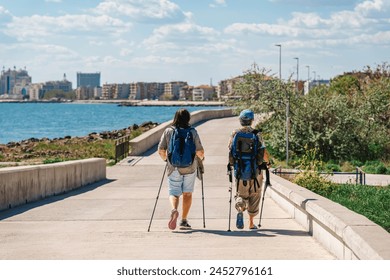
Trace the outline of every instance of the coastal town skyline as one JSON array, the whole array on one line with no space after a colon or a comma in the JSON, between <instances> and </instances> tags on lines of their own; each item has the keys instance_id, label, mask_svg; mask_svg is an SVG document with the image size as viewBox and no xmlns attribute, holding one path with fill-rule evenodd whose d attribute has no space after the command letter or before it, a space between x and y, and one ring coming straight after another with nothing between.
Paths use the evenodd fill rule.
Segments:
<instances>
[{"instance_id":1,"label":"coastal town skyline","mask_svg":"<svg viewBox=\"0 0 390 280\"><path fill-rule=\"evenodd\" d=\"M120 83L130 81L187 81L191 85L213 84L240 75L254 63L268 70L274 75L280 75L283 79L294 78L299 72L299 80L316 79L329 79L345 72L362 70L366 66L374 67L387 61L390 45L390 2L380 0L315 1L301 0L268 0L264 1L204 0L199 1L169 0L91 0L87 1L65 0L38 0L33 2L25 0L0 0L0 68L22 69L27 68L35 83L60 80L65 72L68 79L76 85L76 72L102 72L102 83Z\"/></svg>"}]
</instances>

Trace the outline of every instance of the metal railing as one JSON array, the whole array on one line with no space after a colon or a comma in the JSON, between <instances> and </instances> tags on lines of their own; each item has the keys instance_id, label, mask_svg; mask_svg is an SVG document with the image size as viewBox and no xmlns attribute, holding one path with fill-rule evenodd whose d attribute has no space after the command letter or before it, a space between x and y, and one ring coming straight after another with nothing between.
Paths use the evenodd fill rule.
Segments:
<instances>
[{"instance_id":1,"label":"metal railing","mask_svg":"<svg viewBox=\"0 0 390 280\"><path fill-rule=\"evenodd\" d=\"M358 181L360 185L366 185L366 174L361 168L357 167L356 168L356 184L358 184Z\"/></svg>"},{"instance_id":2,"label":"metal railing","mask_svg":"<svg viewBox=\"0 0 390 280\"><path fill-rule=\"evenodd\" d=\"M125 136L115 140L115 163L119 162L118 161L123 159L127 157L129 153L129 149L130 145L129 146L130 136Z\"/></svg>"},{"instance_id":3,"label":"metal railing","mask_svg":"<svg viewBox=\"0 0 390 280\"><path fill-rule=\"evenodd\" d=\"M325 172L320 172L320 174L329 175L355 175L355 181L356 185L358 184L362 185L366 185L366 174L360 167L356 167L356 171L354 172L333 172L329 173ZM276 175L293 175L297 174L301 172L300 170L292 170L284 171L280 165L272 170L272 173Z\"/></svg>"}]
</instances>

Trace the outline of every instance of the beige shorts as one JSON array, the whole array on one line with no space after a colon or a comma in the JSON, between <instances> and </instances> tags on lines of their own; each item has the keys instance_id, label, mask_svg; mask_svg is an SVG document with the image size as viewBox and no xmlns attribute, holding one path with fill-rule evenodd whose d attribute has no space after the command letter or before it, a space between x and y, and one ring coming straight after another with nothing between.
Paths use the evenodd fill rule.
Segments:
<instances>
[{"instance_id":1,"label":"beige shorts","mask_svg":"<svg viewBox=\"0 0 390 280\"><path fill-rule=\"evenodd\" d=\"M240 179L238 186L238 189L236 193L235 200L236 203L235 206L238 212L240 207L243 211L247 210L249 215L256 216L259 212L259 207L261 196L261 192L263 185L263 177L260 173L257 177L258 185L256 182L256 189L254 185L254 180L247 181L246 187Z\"/></svg>"}]
</instances>

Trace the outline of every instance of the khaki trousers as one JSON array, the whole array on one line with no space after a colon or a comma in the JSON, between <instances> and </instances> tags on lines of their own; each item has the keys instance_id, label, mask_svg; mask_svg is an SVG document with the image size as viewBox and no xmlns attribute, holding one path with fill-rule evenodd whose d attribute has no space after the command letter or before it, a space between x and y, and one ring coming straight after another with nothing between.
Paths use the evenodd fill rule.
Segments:
<instances>
[{"instance_id":1,"label":"khaki trousers","mask_svg":"<svg viewBox=\"0 0 390 280\"><path fill-rule=\"evenodd\" d=\"M255 180L247 181L245 186L242 180L239 180L238 184L238 188L235 197L235 202L236 202L235 206L238 212L240 207L243 211L247 210L249 215L256 216L259 212L259 206L261 198L261 191L263 187L263 177L261 173L257 177L258 185L256 182L256 189L255 186ZM237 180L236 185L237 187Z\"/></svg>"}]
</instances>

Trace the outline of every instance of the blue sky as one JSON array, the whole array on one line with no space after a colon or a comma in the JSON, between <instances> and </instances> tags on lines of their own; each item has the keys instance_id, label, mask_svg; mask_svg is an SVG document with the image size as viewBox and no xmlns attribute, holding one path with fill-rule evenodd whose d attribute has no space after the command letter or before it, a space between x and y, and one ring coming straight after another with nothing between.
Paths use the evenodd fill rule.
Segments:
<instances>
[{"instance_id":1,"label":"blue sky","mask_svg":"<svg viewBox=\"0 0 390 280\"><path fill-rule=\"evenodd\" d=\"M149 82L187 81L191 85L209 84L240 75L254 63L276 75L279 70L279 50L282 55L282 78L296 77L298 57L299 61L299 78L305 80L309 77L328 79L348 71L361 70L368 65L373 67L384 62L389 62L390 46L390 0L191 0L0 0L0 67L20 69L26 67L34 82L40 82L62 79L64 73L76 86L76 72L101 72L102 83L124 83L140 81Z\"/></svg>"}]
</instances>

